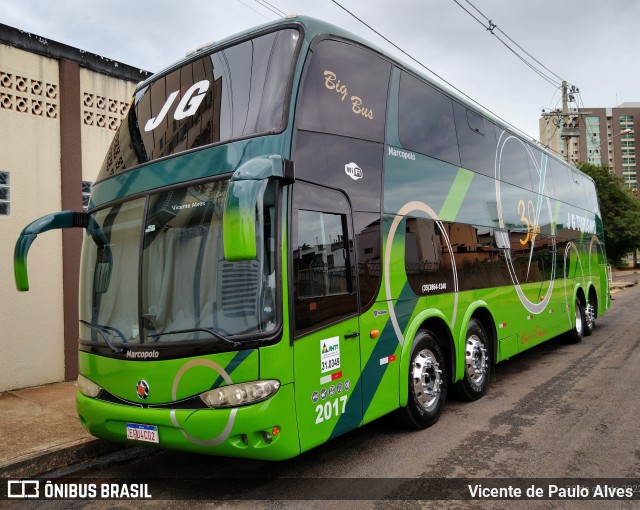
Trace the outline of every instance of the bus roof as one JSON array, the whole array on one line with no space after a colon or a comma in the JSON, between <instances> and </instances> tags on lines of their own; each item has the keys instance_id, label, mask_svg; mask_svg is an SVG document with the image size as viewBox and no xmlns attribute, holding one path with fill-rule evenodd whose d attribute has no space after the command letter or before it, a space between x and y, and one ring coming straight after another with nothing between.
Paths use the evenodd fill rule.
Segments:
<instances>
[{"instance_id":1,"label":"bus roof","mask_svg":"<svg viewBox=\"0 0 640 510\"><path fill-rule=\"evenodd\" d=\"M136 92L161 76L205 55L217 51L256 34L267 32L279 27L302 27L308 44L317 36L323 34L329 34L354 41L372 50L402 69L428 83L458 102L486 118L503 129L510 132L516 132L520 137L534 145L549 156L592 180L589 176L573 165L566 162L557 154L542 146L539 141L498 117L493 113L472 100L453 90L449 86L442 84L374 44L370 41L338 26L312 17L301 15L289 15L280 19L259 25L214 42L205 45L188 54L182 59L161 70L138 84Z\"/></svg>"}]
</instances>

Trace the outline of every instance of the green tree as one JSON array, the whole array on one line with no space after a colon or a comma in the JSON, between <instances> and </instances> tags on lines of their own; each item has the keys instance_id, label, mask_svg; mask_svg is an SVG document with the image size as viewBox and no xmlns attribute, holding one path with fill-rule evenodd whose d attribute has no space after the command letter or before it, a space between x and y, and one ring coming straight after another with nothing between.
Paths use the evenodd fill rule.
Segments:
<instances>
[{"instance_id":1,"label":"green tree","mask_svg":"<svg viewBox=\"0 0 640 510\"><path fill-rule=\"evenodd\" d=\"M625 187L622 178L612 172L607 165L596 165L588 163L580 163L579 168L593 179L596 185L604 229L607 256L611 264L619 264L626 255L640 248L640 201L634 193Z\"/></svg>"}]
</instances>

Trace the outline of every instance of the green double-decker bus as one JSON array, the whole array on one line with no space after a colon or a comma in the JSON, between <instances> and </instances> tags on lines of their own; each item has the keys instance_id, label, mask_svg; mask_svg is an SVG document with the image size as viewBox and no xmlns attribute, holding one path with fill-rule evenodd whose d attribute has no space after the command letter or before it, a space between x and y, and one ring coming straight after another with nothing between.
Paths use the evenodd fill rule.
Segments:
<instances>
[{"instance_id":1,"label":"green double-decker bus","mask_svg":"<svg viewBox=\"0 0 640 510\"><path fill-rule=\"evenodd\" d=\"M579 342L610 305L602 224L593 181L490 116L349 32L310 18L292 16L208 46L140 84L98 174L87 213L64 211L41 218L25 228L16 245L15 268L18 289L27 290L27 251L38 234L50 229L79 227L85 230L81 262L78 389L77 408L81 422L92 435L113 441L218 455L267 459L287 459L393 411L406 426L421 429L436 423L452 390L472 401L484 396L495 364L562 333Z\"/></svg>"}]
</instances>

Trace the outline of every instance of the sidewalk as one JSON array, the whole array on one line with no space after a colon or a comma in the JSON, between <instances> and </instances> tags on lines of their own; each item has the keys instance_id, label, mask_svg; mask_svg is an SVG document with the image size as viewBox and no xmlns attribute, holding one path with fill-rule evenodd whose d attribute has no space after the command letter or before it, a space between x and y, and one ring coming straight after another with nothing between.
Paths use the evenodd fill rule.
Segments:
<instances>
[{"instance_id":1,"label":"sidewalk","mask_svg":"<svg viewBox=\"0 0 640 510\"><path fill-rule=\"evenodd\" d=\"M0 393L0 478L31 478L50 471L90 460L127 447L95 438L87 433L80 423L75 408L75 395L78 387L75 382L63 382ZM640 271L624 270L613 272L614 281L610 285L612 295L627 287L632 287L640 276ZM637 280L629 276L638 275ZM626 281L619 278L626 277Z\"/></svg>"},{"instance_id":2,"label":"sidewalk","mask_svg":"<svg viewBox=\"0 0 640 510\"><path fill-rule=\"evenodd\" d=\"M613 295L625 288L633 286L637 284L636 282L640 281L640 270L636 269L624 269L620 270L618 269L613 271L612 275L613 281L610 282L610 294ZM632 278L635 274L636 278ZM626 277L626 280L622 279Z\"/></svg>"},{"instance_id":3,"label":"sidewalk","mask_svg":"<svg viewBox=\"0 0 640 510\"><path fill-rule=\"evenodd\" d=\"M0 422L0 478L30 478L49 471L85 461L123 448L123 446L94 438L81 426L75 407L75 397L77 386L75 382L63 382L0 393L0 414L2 418Z\"/></svg>"}]
</instances>

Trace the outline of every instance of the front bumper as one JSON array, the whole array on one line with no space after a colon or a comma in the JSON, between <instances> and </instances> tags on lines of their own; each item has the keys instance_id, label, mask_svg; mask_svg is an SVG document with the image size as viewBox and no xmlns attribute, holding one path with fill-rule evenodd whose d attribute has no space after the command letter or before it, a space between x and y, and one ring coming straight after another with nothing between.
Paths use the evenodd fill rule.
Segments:
<instances>
[{"instance_id":1,"label":"front bumper","mask_svg":"<svg viewBox=\"0 0 640 510\"><path fill-rule=\"evenodd\" d=\"M269 460L282 460L298 455L300 450L295 409L293 383L282 386L272 398L256 404L230 409L161 409L115 404L88 397L78 392L77 397L77 410L83 426L94 436L111 441L136 446L144 446L214 455ZM127 439L126 423L149 425L158 427L159 443L149 443ZM278 433L274 434L275 427Z\"/></svg>"}]
</instances>

